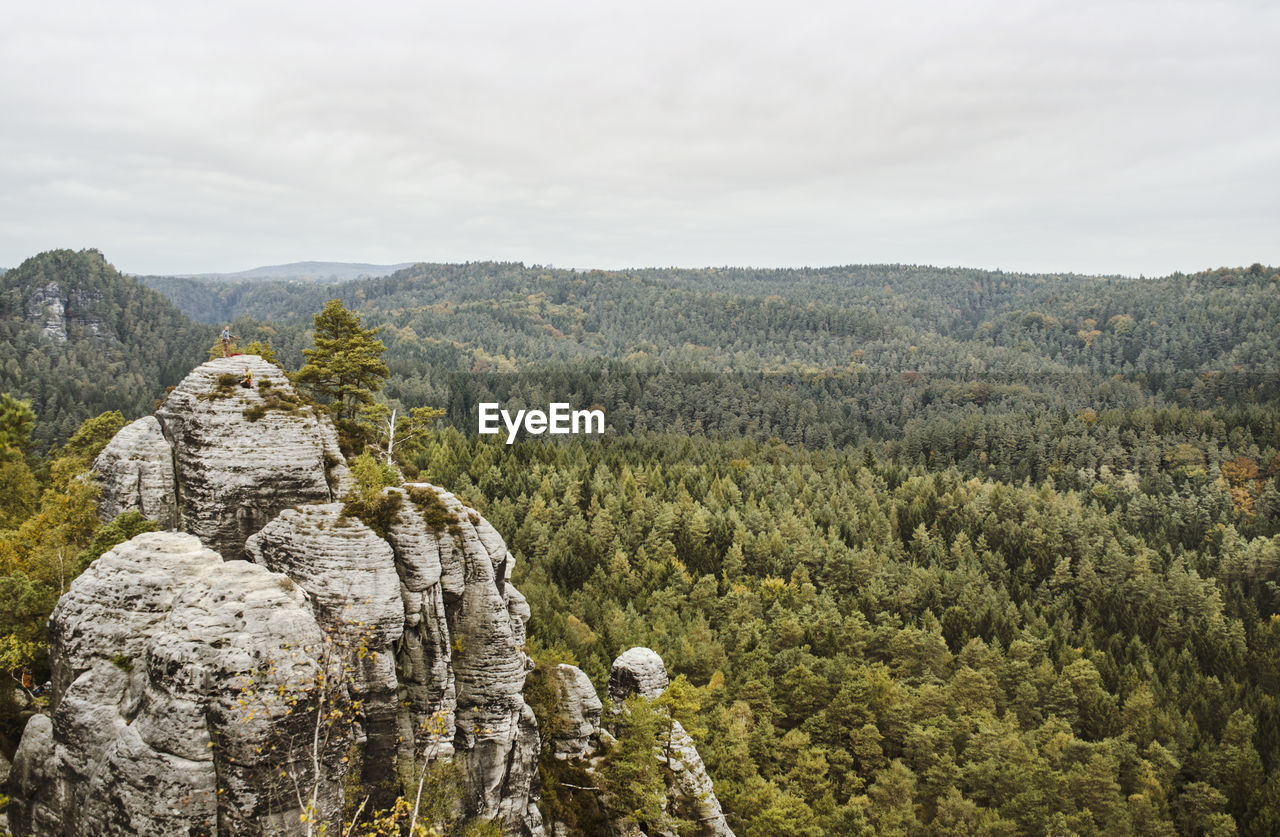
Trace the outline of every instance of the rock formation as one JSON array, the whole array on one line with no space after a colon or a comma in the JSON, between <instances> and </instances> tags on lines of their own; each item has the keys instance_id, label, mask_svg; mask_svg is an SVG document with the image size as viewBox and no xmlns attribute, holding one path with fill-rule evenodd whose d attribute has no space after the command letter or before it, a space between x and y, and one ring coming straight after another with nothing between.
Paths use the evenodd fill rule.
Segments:
<instances>
[{"instance_id":1,"label":"rock formation","mask_svg":"<svg viewBox=\"0 0 1280 837\"><path fill-rule=\"evenodd\" d=\"M12 768L10 820L17 835L226 835L305 832L306 820L335 823L363 801L371 811L408 796L430 763L452 759L459 767L462 814L498 820L505 834L536 837L545 833L538 805L540 734L524 689L533 664L524 651L530 607L511 581L514 560L500 534L475 511L444 489L422 482L385 489L376 514L367 505L338 503L350 480L331 421L297 397L278 368L252 355L203 363L169 394L156 414L125 426L95 460L104 520L133 509L175 531L142 534L99 557L60 600L50 622L52 712L29 721ZM561 703L549 750L562 763L598 759L610 733L601 727L601 703L586 675L571 665L553 670ZM679 726L659 759L669 774L671 804L715 835L729 834L695 749ZM653 651L633 648L616 661L609 686L616 703L632 692L656 698L667 685L665 666ZM238 384L247 366L253 386Z\"/></svg>"},{"instance_id":2,"label":"rock formation","mask_svg":"<svg viewBox=\"0 0 1280 837\"><path fill-rule=\"evenodd\" d=\"M102 302L103 293L97 289L79 287L66 290L57 280L51 280L33 290L26 300L25 311L26 319L40 327L42 335L57 343L66 343L68 339L68 326L79 326L87 329L100 340L114 341L115 337L103 325L100 317L92 313L96 304Z\"/></svg>"},{"instance_id":3,"label":"rock formation","mask_svg":"<svg viewBox=\"0 0 1280 837\"><path fill-rule=\"evenodd\" d=\"M126 512L136 511L160 524L163 529L177 529L178 521L173 449L164 435L159 422L154 416L146 416L123 427L95 460L93 468L102 485L99 515L105 523Z\"/></svg>"},{"instance_id":4,"label":"rock formation","mask_svg":"<svg viewBox=\"0 0 1280 837\"><path fill-rule=\"evenodd\" d=\"M509 580L513 562L499 533L448 491L423 483L386 490L396 514L376 532L333 500L347 489L350 478L331 422L297 397L279 369L252 355L203 363L169 394L157 412L122 429L95 461L104 520L131 509L194 536L227 559L243 557L296 583L358 709L350 733L357 746L358 783L373 807L390 803L430 760L454 759L460 763L464 812L500 820L509 834L541 834L536 785L539 742L535 717L521 696L526 673L533 665L523 651L529 606ZM30 822L40 822L42 772L57 767L47 757L24 755L25 779L15 784ZM60 639L54 642L55 692L61 696L82 673L75 651ZM171 590L183 581L137 564L138 579L112 579L117 587ZM135 616L114 635L144 647L152 630ZM94 575L120 574L117 558L95 562ZM65 834L90 833L78 825L84 806L77 801ZM74 597L58 610L63 625L76 623ZM47 731L56 751L67 746L57 724ZM144 605L141 610L162 620L164 608ZM252 387L239 386L246 367L252 375ZM32 727L32 754L44 732ZM58 787L78 787L84 783L66 779ZM53 833L33 824L34 833Z\"/></svg>"},{"instance_id":5,"label":"rock formation","mask_svg":"<svg viewBox=\"0 0 1280 837\"><path fill-rule=\"evenodd\" d=\"M585 674L575 667L561 664L551 674L556 704L551 722L553 755L582 777L579 782L598 782L600 761L613 742L617 721L628 711L623 702L634 694L651 700L661 697L670 682L662 658L650 648L636 647L625 652L612 663L609 680L609 691L616 715L601 726L601 704ZM710 778L690 736L678 721L670 718L670 734L663 734L655 745L655 757L661 766L667 788L666 812L676 817L696 823L704 837L733 837L717 799ZM597 831L628 837L644 833L619 819L610 820L608 795L594 795L590 798L575 800L582 808L596 808L592 825ZM583 824L552 823L552 834L558 836L584 833ZM592 786L579 785L578 791Z\"/></svg>"},{"instance_id":6,"label":"rock formation","mask_svg":"<svg viewBox=\"0 0 1280 837\"><path fill-rule=\"evenodd\" d=\"M445 490L422 482L384 490L395 510L383 540L360 520L344 515L342 504L310 505L284 511L245 543L249 559L287 575L306 591L317 621L347 650L354 696L361 701L362 781L378 801L389 803L395 797L395 766L412 775L427 761L454 755L463 766L464 809L475 815L501 819L512 833L541 833L534 788L539 747L536 721L521 696L526 674L533 665L522 650L529 611L524 599L507 580L512 562L502 539L485 520Z\"/></svg>"},{"instance_id":7,"label":"rock formation","mask_svg":"<svg viewBox=\"0 0 1280 837\"><path fill-rule=\"evenodd\" d=\"M637 695L651 699L656 698L664 692L669 684L669 680L663 660L654 650L643 647L636 647L630 649L615 659L611 667L608 689L611 701L619 707L628 696Z\"/></svg>"},{"instance_id":8,"label":"rock formation","mask_svg":"<svg viewBox=\"0 0 1280 837\"><path fill-rule=\"evenodd\" d=\"M558 759L586 759L593 749L592 737L599 733L603 706L589 678L577 667L565 664L558 664L553 671L553 686L558 699L558 705L555 728L552 734L551 747L553 756Z\"/></svg>"},{"instance_id":9,"label":"rock formation","mask_svg":"<svg viewBox=\"0 0 1280 837\"><path fill-rule=\"evenodd\" d=\"M397 685L394 668L394 646L403 632L404 614L391 547L358 519L343 517L339 502L286 510L247 541L246 552L251 560L273 571L285 573L305 591L317 621L339 649L354 698L359 702L358 735L364 739L361 781L372 792L370 803L375 810L393 805L398 789L395 770L397 762Z\"/></svg>"},{"instance_id":10,"label":"rock formation","mask_svg":"<svg viewBox=\"0 0 1280 837\"><path fill-rule=\"evenodd\" d=\"M298 823L301 813L292 782L280 779L280 764L302 765L292 776L315 797L318 819L331 820L341 806L342 755L350 733L340 726L316 755L322 766L318 776L310 772L315 709L323 690L318 654L324 639L301 590L286 577L242 561L226 562L189 534L145 533L99 557L61 599L50 620L54 674L50 716L38 715L29 722L14 760L10 824L16 834L81 835L258 834L262 822Z\"/></svg>"},{"instance_id":11,"label":"rock formation","mask_svg":"<svg viewBox=\"0 0 1280 837\"><path fill-rule=\"evenodd\" d=\"M118 432L93 464L102 488L99 513L106 519L133 509L169 528L190 532L228 559L242 558L244 542L282 510L299 503L333 501L346 489L349 477L331 421L297 396L281 369L254 354L213 360L196 368L167 396L155 415L134 422ZM239 385L248 370L251 386Z\"/></svg>"},{"instance_id":12,"label":"rock formation","mask_svg":"<svg viewBox=\"0 0 1280 837\"><path fill-rule=\"evenodd\" d=\"M244 541L284 509L300 503L332 501L340 492L338 468L344 465L331 424L297 396L281 369L255 355L244 355L207 362L194 370L166 397L155 416L173 447L179 526L229 559L242 557ZM253 377L249 388L238 385L246 368Z\"/></svg>"}]
</instances>

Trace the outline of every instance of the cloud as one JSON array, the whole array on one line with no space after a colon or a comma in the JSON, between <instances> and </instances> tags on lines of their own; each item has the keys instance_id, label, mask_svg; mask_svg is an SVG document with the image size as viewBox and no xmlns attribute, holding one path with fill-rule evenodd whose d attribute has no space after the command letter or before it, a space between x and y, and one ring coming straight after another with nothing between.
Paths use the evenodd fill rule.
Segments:
<instances>
[{"instance_id":1,"label":"cloud","mask_svg":"<svg viewBox=\"0 0 1280 837\"><path fill-rule=\"evenodd\" d=\"M582 266L749 264L770 265L894 261L1047 270L1146 273L1280 259L1274 235L1280 216L1273 186L1280 168L1280 114L1272 105L1280 62L1272 45L1280 29L1280 11L1262 3L905 3L702 3L594 4L528 1L460 4L220 4L189 8L79 3L28 4L0 36L7 64L0 82L0 188L7 195L0 262L8 265L49 246L98 246L123 269L138 272L212 271L309 258L369 261L503 259Z\"/></svg>"}]
</instances>

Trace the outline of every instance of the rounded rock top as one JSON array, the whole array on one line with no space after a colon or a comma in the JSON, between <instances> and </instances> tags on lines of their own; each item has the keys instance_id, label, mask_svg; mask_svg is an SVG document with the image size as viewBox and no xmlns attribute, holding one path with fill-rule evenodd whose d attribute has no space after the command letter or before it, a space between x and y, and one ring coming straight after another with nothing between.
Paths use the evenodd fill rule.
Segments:
<instances>
[{"instance_id":1,"label":"rounded rock top","mask_svg":"<svg viewBox=\"0 0 1280 837\"><path fill-rule=\"evenodd\" d=\"M650 699L660 696L670 683L662 657L651 649L646 647L635 647L628 650L615 659L611 667L608 687L610 698L616 706L620 704L628 697L637 694Z\"/></svg>"}]
</instances>

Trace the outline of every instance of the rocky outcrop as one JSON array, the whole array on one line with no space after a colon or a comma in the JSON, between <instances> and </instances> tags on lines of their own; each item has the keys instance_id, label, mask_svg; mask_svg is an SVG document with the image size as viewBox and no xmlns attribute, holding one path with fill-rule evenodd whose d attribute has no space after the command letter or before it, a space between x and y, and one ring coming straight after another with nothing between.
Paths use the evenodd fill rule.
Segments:
<instances>
[{"instance_id":1,"label":"rocky outcrop","mask_svg":"<svg viewBox=\"0 0 1280 837\"><path fill-rule=\"evenodd\" d=\"M668 789L668 804L671 811L681 818L696 822L706 837L732 837L704 764L692 740L678 720L672 719L670 731L658 749L657 758L664 768ZM611 666L609 681L610 697L618 711L625 711L624 701L633 695L654 699L660 697L670 683L662 658L652 649L639 647L630 649L618 657Z\"/></svg>"},{"instance_id":2,"label":"rocky outcrop","mask_svg":"<svg viewBox=\"0 0 1280 837\"><path fill-rule=\"evenodd\" d=\"M661 697L670 682L662 658L650 648L634 647L613 661L608 685L615 716L601 724L600 703L587 676L576 667L560 664L549 674L556 702L549 724L555 758L567 763L563 769L579 783L561 785L569 792L608 790L596 786L600 777L599 769L629 711L625 701L635 695L651 700ZM668 719L669 728L655 740L654 756L662 768L667 788L666 814L695 824L703 837L733 837L695 744L678 720ZM552 831L557 837L588 833L607 833L616 837L629 837L645 833L612 810L608 793L592 793L587 797L574 800L578 809L588 812L586 820L573 823L557 821L552 824ZM654 834L668 834L666 828L658 828Z\"/></svg>"},{"instance_id":3,"label":"rocky outcrop","mask_svg":"<svg viewBox=\"0 0 1280 837\"><path fill-rule=\"evenodd\" d=\"M326 635L334 641L353 697L358 703L356 735L364 741L361 751L361 781L371 794L370 804L375 811L392 805L397 794L397 684L394 667L394 647L404 631L404 612L392 548L360 520L344 516L340 502L286 510L247 541L245 551L250 560L288 576L307 593L309 605Z\"/></svg>"},{"instance_id":4,"label":"rocky outcrop","mask_svg":"<svg viewBox=\"0 0 1280 837\"><path fill-rule=\"evenodd\" d=\"M119 431L93 464L101 490L99 511L104 520L133 509L169 528L189 532L228 559L242 558L245 541L284 509L303 503L329 502L348 489L350 479L331 420L297 395L282 370L254 354L214 360L197 367L167 396L155 415L134 422ZM252 385L241 386L246 376Z\"/></svg>"},{"instance_id":5,"label":"rocky outcrop","mask_svg":"<svg viewBox=\"0 0 1280 837\"><path fill-rule=\"evenodd\" d=\"M659 761L665 768L668 787L668 798L673 810L681 817L697 823L702 834L720 837L733 837L713 788L713 784L693 741L679 721L672 720L671 731L659 755Z\"/></svg>"},{"instance_id":6,"label":"rocky outcrop","mask_svg":"<svg viewBox=\"0 0 1280 837\"><path fill-rule=\"evenodd\" d=\"M35 290L28 299L26 314L28 319L40 326L42 335L60 343L67 341L65 306L58 283L51 281L44 286Z\"/></svg>"},{"instance_id":7,"label":"rocky outcrop","mask_svg":"<svg viewBox=\"0 0 1280 837\"><path fill-rule=\"evenodd\" d=\"M523 652L529 609L523 597L509 582L513 561L502 538L490 524L446 490L423 482L386 490L401 498L399 513L386 536L395 551L405 609L405 632L396 658L406 715L401 726L417 731L416 754L432 752L445 736L462 764L466 809L480 816L500 819L511 833L541 834L541 820L536 804L535 782L539 744L535 718L521 695L532 662Z\"/></svg>"},{"instance_id":8,"label":"rocky outcrop","mask_svg":"<svg viewBox=\"0 0 1280 837\"><path fill-rule=\"evenodd\" d=\"M522 651L526 615L513 619L506 594L506 570L510 560L500 537L486 546L481 536L481 519L447 492L425 484L406 486L406 492L435 496L429 502L443 506L450 520L438 534L444 576L463 578L462 590L454 595L443 589L453 654L451 659L457 695L455 748L467 754L463 757L469 804L489 816L497 814L507 780L507 764L521 736L521 719L525 709L522 693L526 672L533 667ZM517 765L532 772L537 763L533 765Z\"/></svg>"},{"instance_id":9,"label":"rocky outcrop","mask_svg":"<svg viewBox=\"0 0 1280 837\"><path fill-rule=\"evenodd\" d=\"M57 343L65 343L68 339L68 326L79 326L87 329L99 339L114 341L115 337L103 326L102 319L93 311L103 299L103 292L90 288L72 288L68 291L57 281L50 281L34 289L26 300L25 313L27 320L40 327L42 335Z\"/></svg>"},{"instance_id":10,"label":"rocky outcrop","mask_svg":"<svg viewBox=\"0 0 1280 837\"><path fill-rule=\"evenodd\" d=\"M392 509L383 538L336 503L287 509L245 543L249 559L286 574L304 590L319 624L343 647L355 697L360 701L361 780L373 802L390 802L396 790L394 769L413 777L431 761L454 756L460 764L466 813L501 820L510 834L542 833L536 798L537 759L540 746L536 721L522 694L526 673L533 666L522 650L529 605L508 580L513 561L497 531L450 492L420 482L384 490Z\"/></svg>"},{"instance_id":11,"label":"rocky outcrop","mask_svg":"<svg viewBox=\"0 0 1280 837\"><path fill-rule=\"evenodd\" d=\"M333 501L336 496L338 475L332 473L344 464L332 445L326 419L297 396L281 369L252 354L210 361L193 370L166 398L155 415L173 448L180 526L228 559L241 558L245 541L281 511L298 503ZM246 388L238 384L247 369L253 384Z\"/></svg>"},{"instance_id":12,"label":"rocky outcrop","mask_svg":"<svg viewBox=\"0 0 1280 837\"><path fill-rule=\"evenodd\" d=\"M7 827L13 834L58 835L63 833L63 817L61 799L67 789L59 781L51 716L38 713L27 722L9 775L7 788L11 798L6 811Z\"/></svg>"},{"instance_id":13,"label":"rocky outcrop","mask_svg":"<svg viewBox=\"0 0 1280 837\"><path fill-rule=\"evenodd\" d=\"M123 428L95 460L104 520L133 509L175 531L142 534L97 559L60 600L50 622L52 714L31 719L12 767L10 817L15 833L67 837L301 833L309 823L329 822L336 833L342 812L364 803L371 811L408 796L435 761L453 760L461 781L461 814L496 820L511 837L541 837L538 721L523 692L533 664L524 651L530 606L511 582L514 560L500 534L474 510L441 487L419 482L385 489L382 496L336 503L351 483L332 423L297 396L280 370L254 355L203 363L170 393L156 413ZM593 771L610 746L610 724L588 677L570 665L552 671L558 708L549 743L556 762ZM701 760L684 730L675 723L658 756L668 777L670 809L712 835L729 835ZM650 649L636 648L617 658L608 685L615 706L634 693L656 699L669 684L663 660Z\"/></svg>"},{"instance_id":14,"label":"rocky outcrop","mask_svg":"<svg viewBox=\"0 0 1280 837\"><path fill-rule=\"evenodd\" d=\"M593 747L592 737L599 733L603 706L590 680L584 672L572 665L559 664L552 671L553 684L558 701L558 706L551 743L552 754L558 759L584 759L588 757Z\"/></svg>"},{"instance_id":15,"label":"rocky outcrop","mask_svg":"<svg viewBox=\"0 0 1280 837\"><path fill-rule=\"evenodd\" d=\"M385 490L395 513L371 527L333 501L351 483L332 424L297 397L279 369L255 356L240 356L203 363L170 393L154 416L129 425L112 440L94 465L102 488L101 514L106 519L131 509L192 535L227 559L244 557L296 583L357 707L351 732L358 744L356 785L372 807L387 804L432 761L455 758L461 770L464 813L501 821L507 834L542 834L537 803L537 760L540 747L536 719L521 693L532 662L523 652L530 607L510 581L513 561L499 532L449 492L423 482ZM82 676L74 648L56 649L60 691ZM119 639L145 645L152 629L136 613L113 631ZM142 586L180 587L180 579L153 574ZM68 603L68 619L93 618ZM102 560L96 574L115 573L114 562ZM164 606L143 606L140 613L164 614ZM253 385L240 386L247 369ZM59 748L66 746L55 728Z\"/></svg>"},{"instance_id":16,"label":"rocky outcrop","mask_svg":"<svg viewBox=\"0 0 1280 837\"><path fill-rule=\"evenodd\" d=\"M102 486L99 515L104 522L108 522L120 514L130 511L136 511L160 524L163 529L177 529L178 521L173 448L163 434L159 421L153 416L148 416L128 424L116 434L95 460L93 468Z\"/></svg>"},{"instance_id":17,"label":"rocky outcrop","mask_svg":"<svg viewBox=\"0 0 1280 837\"><path fill-rule=\"evenodd\" d=\"M651 699L659 697L670 683L662 657L650 648L636 647L630 649L615 659L611 667L609 681L609 692L611 700L617 708L631 695L638 695Z\"/></svg>"},{"instance_id":18,"label":"rocky outcrop","mask_svg":"<svg viewBox=\"0 0 1280 837\"><path fill-rule=\"evenodd\" d=\"M191 535L147 532L115 548L94 562L61 599L51 619L51 646L54 675L50 716L36 715L29 723L15 758L10 821L15 834L81 835L257 834L269 823L284 833L297 833L305 814L295 791L302 787L305 806L318 821L334 820L341 806L342 755L352 739L348 726L325 727L319 748L314 733L326 716L317 709L348 699L325 686L324 637L300 589L286 577L245 562L225 562Z\"/></svg>"}]
</instances>

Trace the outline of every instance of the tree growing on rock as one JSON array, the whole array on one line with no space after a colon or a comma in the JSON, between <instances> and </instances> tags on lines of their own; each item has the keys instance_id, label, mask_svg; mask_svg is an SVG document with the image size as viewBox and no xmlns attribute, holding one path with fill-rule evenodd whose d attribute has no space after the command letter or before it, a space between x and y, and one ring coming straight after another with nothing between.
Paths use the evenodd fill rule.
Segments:
<instances>
[{"instance_id":1,"label":"tree growing on rock","mask_svg":"<svg viewBox=\"0 0 1280 837\"><path fill-rule=\"evenodd\" d=\"M374 397L389 376L388 368L381 358L386 346L377 338L380 328L364 328L357 313L348 310L339 299L331 299L314 318L315 327L314 348L302 351L307 363L293 376L295 382L305 386L332 411L346 447L356 454L367 433L359 421L363 412L375 404Z\"/></svg>"}]
</instances>

